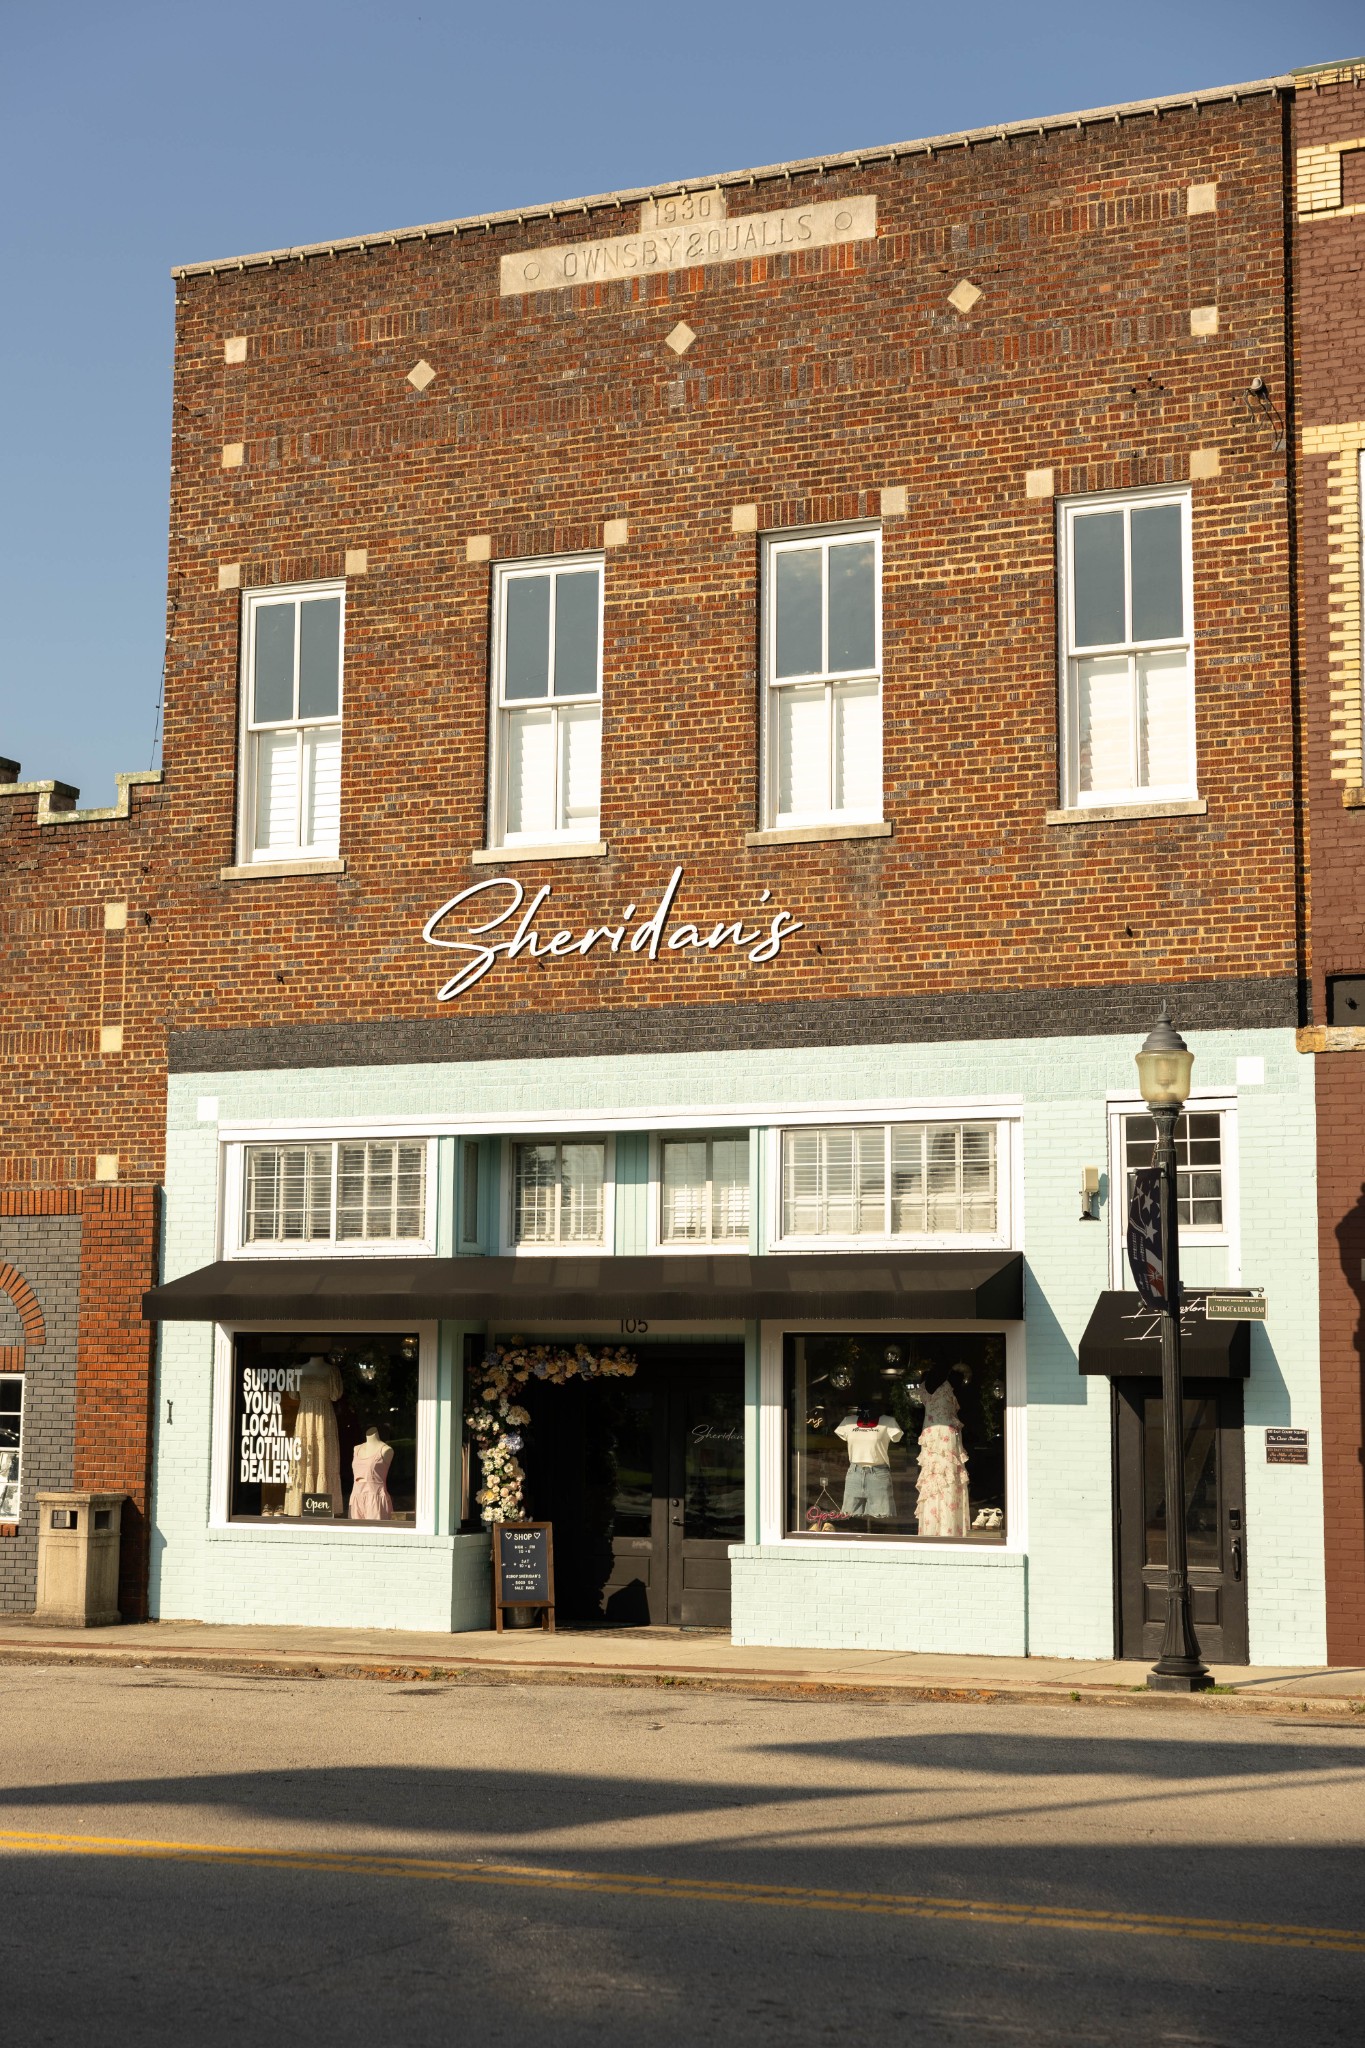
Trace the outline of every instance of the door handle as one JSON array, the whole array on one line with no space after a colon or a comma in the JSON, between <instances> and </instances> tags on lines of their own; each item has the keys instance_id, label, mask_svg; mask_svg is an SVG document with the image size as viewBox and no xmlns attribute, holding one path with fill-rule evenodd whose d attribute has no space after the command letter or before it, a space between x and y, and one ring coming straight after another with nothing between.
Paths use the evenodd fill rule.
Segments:
<instances>
[{"instance_id":1,"label":"door handle","mask_svg":"<svg viewBox=\"0 0 1365 2048\"><path fill-rule=\"evenodd\" d=\"M1242 1545L1240 1537L1235 1537L1232 1544L1232 1561L1234 1582L1240 1582L1242 1578Z\"/></svg>"},{"instance_id":2,"label":"door handle","mask_svg":"<svg viewBox=\"0 0 1365 2048\"><path fill-rule=\"evenodd\" d=\"M684 1519L682 1515L675 1515L671 1517L672 1526L682 1527Z\"/></svg>"}]
</instances>

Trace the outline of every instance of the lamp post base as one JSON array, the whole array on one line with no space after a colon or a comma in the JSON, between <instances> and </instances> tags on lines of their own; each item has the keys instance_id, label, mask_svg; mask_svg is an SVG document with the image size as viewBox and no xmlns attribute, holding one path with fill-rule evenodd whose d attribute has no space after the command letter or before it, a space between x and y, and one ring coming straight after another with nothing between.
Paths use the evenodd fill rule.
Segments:
<instances>
[{"instance_id":1,"label":"lamp post base","mask_svg":"<svg viewBox=\"0 0 1365 2048\"><path fill-rule=\"evenodd\" d=\"M1208 1671L1202 1668L1195 1671L1163 1671L1158 1667L1149 1672L1146 1682L1148 1689L1174 1693L1192 1693L1211 1689L1215 1681Z\"/></svg>"}]
</instances>

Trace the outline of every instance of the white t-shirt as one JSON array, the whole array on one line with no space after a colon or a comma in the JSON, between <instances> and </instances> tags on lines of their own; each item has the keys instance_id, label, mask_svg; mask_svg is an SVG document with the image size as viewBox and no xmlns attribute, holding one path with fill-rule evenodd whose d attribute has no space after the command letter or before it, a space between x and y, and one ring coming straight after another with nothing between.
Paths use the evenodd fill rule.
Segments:
<instances>
[{"instance_id":1,"label":"white t-shirt","mask_svg":"<svg viewBox=\"0 0 1365 2048\"><path fill-rule=\"evenodd\" d=\"M889 1467L889 1445L902 1440L904 1432L891 1416L884 1414L876 1425L861 1425L855 1416L848 1417L836 1427L835 1434L846 1441L850 1465Z\"/></svg>"}]
</instances>

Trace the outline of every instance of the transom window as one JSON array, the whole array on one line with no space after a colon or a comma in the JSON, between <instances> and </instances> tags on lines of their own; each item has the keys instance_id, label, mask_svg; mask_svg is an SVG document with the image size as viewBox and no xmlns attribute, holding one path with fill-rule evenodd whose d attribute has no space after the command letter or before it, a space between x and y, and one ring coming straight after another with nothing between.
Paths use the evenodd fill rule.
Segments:
<instances>
[{"instance_id":1,"label":"transom window","mask_svg":"<svg viewBox=\"0 0 1365 2048\"><path fill-rule=\"evenodd\" d=\"M1186 1111L1178 1118L1175 1135L1178 1216L1180 1231L1221 1233L1225 1227L1222 1116L1218 1111ZM1155 1164L1158 1131L1153 1117L1140 1114L1124 1116L1123 1125L1127 1206L1131 1204L1134 1173Z\"/></svg>"},{"instance_id":2,"label":"transom window","mask_svg":"<svg viewBox=\"0 0 1365 2048\"><path fill-rule=\"evenodd\" d=\"M21 1497L23 1378L21 1374L0 1375L0 1521L13 1522L19 1518Z\"/></svg>"},{"instance_id":3,"label":"transom window","mask_svg":"<svg viewBox=\"0 0 1365 2048\"><path fill-rule=\"evenodd\" d=\"M561 838L597 840L600 829L601 639L604 570L600 560L578 558L561 562L502 566L497 569L495 587L495 722L492 832L495 844L541 843Z\"/></svg>"},{"instance_id":4,"label":"transom window","mask_svg":"<svg viewBox=\"0 0 1365 2048\"><path fill-rule=\"evenodd\" d=\"M513 1148L513 1238L518 1245L602 1245L605 1231L606 1147L601 1141L519 1142Z\"/></svg>"},{"instance_id":5,"label":"transom window","mask_svg":"<svg viewBox=\"0 0 1365 2048\"><path fill-rule=\"evenodd\" d=\"M880 821L882 812L880 533L865 531L767 541L765 557L765 822L773 827L830 821Z\"/></svg>"},{"instance_id":6,"label":"transom window","mask_svg":"<svg viewBox=\"0 0 1365 2048\"><path fill-rule=\"evenodd\" d=\"M1183 494L1074 502L1063 508L1065 719L1067 734L1067 802L1079 806L1129 800L1138 792L1155 799L1179 800L1196 794L1189 497Z\"/></svg>"},{"instance_id":7,"label":"transom window","mask_svg":"<svg viewBox=\"0 0 1365 2048\"><path fill-rule=\"evenodd\" d=\"M244 607L246 743L242 825L242 856L247 861L333 856L338 853L340 808L343 587L249 593Z\"/></svg>"},{"instance_id":8,"label":"transom window","mask_svg":"<svg viewBox=\"0 0 1365 2048\"><path fill-rule=\"evenodd\" d=\"M666 1245L736 1244L748 1242L750 1203L749 1141L746 1135L731 1137L666 1138L661 1144L660 1239Z\"/></svg>"},{"instance_id":9,"label":"transom window","mask_svg":"<svg viewBox=\"0 0 1365 2048\"><path fill-rule=\"evenodd\" d=\"M788 1130L782 1134L782 1231L786 1238L890 1238L995 1234L998 1214L996 1125L987 1123L915 1123Z\"/></svg>"},{"instance_id":10,"label":"transom window","mask_svg":"<svg viewBox=\"0 0 1365 2048\"><path fill-rule=\"evenodd\" d=\"M376 1140L257 1145L246 1147L243 1242L248 1243L299 1243L358 1242L425 1238L427 1227L426 1171L428 1147L426 1141Z\"/></svg>"}]
</instances>

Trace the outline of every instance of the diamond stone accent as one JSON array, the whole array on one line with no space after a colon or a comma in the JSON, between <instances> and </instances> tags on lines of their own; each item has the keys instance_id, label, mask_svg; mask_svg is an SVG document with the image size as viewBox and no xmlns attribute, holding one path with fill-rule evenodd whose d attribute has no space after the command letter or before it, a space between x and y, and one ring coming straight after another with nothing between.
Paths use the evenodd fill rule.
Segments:
<instances>
[{"instance_id":1,"label":"diamond stone accent","mask_svg":"<svg viewBox=\"0 0 1365 2048\"><path fill-rule=\"evenodd\" d=\"M684 322L679 322L665 338L665 345L677 355L682 356L697 338L695 332Z\"/></svg>"},{"instance_id":2,"label":"diamond stone accent","mask_svg":"<svg viewBox=\"0 0 1365 2048\"><path fill-rule=\"evenodd\" d=\"M982 290L966 278L960 280L948 295L948 301L960 315L965 315L970 312L983 295Z\"/></svg>"},{"instance_id":3,"label":"diamond stone accent","mask_svg":"<svg viewBox=\"0 0 1365 2048\"><path fill-rule=\"evenodd\" d=\"M407 381L419 392L425 391L437 374L430 364L422 359L407 373Z\"/></svg>"}]
</instances>

